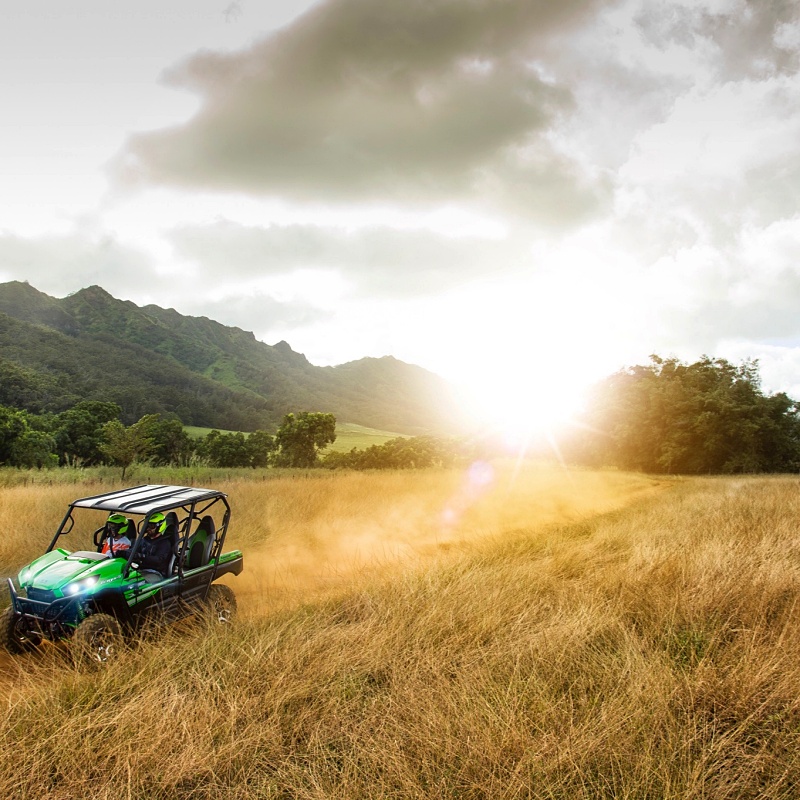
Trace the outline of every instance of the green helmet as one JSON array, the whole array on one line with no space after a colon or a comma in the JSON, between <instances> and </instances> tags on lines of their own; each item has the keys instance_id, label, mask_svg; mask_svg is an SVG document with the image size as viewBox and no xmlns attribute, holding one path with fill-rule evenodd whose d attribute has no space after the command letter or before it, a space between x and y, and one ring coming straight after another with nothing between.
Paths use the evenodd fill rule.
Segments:
<instances>
[{"instance_id":1,"label":"green helmet","mask_svg":"<svg viewBox=\"0 0 800 800\"><path fill-rule=\"evenodd\" d=\"M107 518L106 527L110 535L125 535L128 531L128 520L124 515L117 513L113 513Z\"/></svg>"},{"instance_id":2,"label":"green helmet","mask_svg":"<svg viewBox=\"0 0 800 800\"><path fill-rule=\"evenodd\" d=\"M166 531L167 523L165 515L159 511L149 518L146 527L148 531L151 525L155 525L157 534L161 535Z\"/></svg>"}]
</instances>

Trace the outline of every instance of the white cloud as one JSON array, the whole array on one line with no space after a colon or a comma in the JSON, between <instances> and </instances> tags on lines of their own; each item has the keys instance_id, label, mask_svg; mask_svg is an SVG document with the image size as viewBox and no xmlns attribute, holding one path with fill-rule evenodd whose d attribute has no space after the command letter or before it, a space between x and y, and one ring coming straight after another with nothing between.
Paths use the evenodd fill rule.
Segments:
<instances>
[{"instance_id":1,"label":"white cloud","mask_svg":"<svg viewBox=\"0 0 800 800\"><path fill-rule=\"evenodd\" d=\"M0 235L0 275L4 280L19 279L27 280L39 290L61 297L88 285L100 285L126 299L136 292L142 282L158 281L146 254L121 245L112 238L89 239L82 235L39 237L30 239L12 235Z\"/></svg>"},{"instance_id":2,"label":"white cloud","mask_svg":"<svg viewBox=\"0 0 800 800\"><path fill-rule=\"evenodd\" d=\"M287 276L301 269L336 272L349 294L399 296L426 296L471 280L485 273L488 264L494 263L503 270L525 267L528 262L526 243L509 237L449 236L429 230L374 226L349 230L321 225L245 226L223 220L213 225L178 228L168 234L178 254L195 265L202 279L210 279L219 272L244 284L256 277Z\"/></svg>"}]
</instances>

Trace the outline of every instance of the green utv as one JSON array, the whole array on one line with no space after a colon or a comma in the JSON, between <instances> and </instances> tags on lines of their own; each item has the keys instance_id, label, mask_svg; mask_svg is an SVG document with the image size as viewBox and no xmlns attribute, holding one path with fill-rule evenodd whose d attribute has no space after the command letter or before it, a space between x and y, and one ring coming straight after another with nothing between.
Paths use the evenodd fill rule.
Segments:
<instances>
[{"instance_id":1,"label":"green utv","mask_svg":"<svg viewBox=\"0 0 800 800\"><path fill-rule=\"evenodd\" d=\"M241 551L222 552L231 512L225 493L205 488L164 485L143 485L72 501L46 553L23 568L18 575L18 588L8 579L12 605L3 612L0 636L10 652L20 653L39 644L44 639L55 641L70 639L80 656L102 663L110 658L124 636L137 631L148 619L172 621L210 611L221 624L230 621L236 610L236 599L230 587L214 582L225 574L239 575L244 565ZM161 538L169 540L169 549L163 541L164 558L162 571L144 568L153 529L158 527ZM125 550L114 545L121 521L131 546ZM72 549L66 549L67 538Z\"/></svg>"}]
</instances>

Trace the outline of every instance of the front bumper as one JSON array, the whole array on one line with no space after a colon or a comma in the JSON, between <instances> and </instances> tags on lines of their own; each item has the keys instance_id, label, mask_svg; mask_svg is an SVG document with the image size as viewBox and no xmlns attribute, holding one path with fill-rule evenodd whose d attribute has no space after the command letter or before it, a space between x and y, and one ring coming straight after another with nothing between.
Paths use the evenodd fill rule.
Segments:
<instances>
[{"instance_id":1,"label":"front bumper","mask_svg":"<svg viewBox=\"0 0 800 800\"><path fill-rule=\"evenodd\" d=\"M20 618L27 629L34 631L54 640L61 639L68 635L77 624L82 616L82 611L78 598L71 597L57 599L51 602L47 602L21 597L15 588L12 580L7 578L12 607L16 616Z\"/></svg>"}]
</instances>

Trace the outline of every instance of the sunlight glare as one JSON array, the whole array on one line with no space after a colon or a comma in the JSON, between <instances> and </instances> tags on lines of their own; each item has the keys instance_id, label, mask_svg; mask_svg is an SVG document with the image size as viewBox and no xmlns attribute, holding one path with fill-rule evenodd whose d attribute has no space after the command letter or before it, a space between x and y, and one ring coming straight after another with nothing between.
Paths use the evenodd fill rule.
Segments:
<instances>
[{"instance_id":1,"label":"sunlight glare","mask_svg":"<svg viewBox=\"0 0 800 800\"><path fill-rule=\"evenodd\" d=\"M455 326L465 331L464 350L468 355L460 365L453 365L454 379L462 388L471 415L513 449L523 450L534 440L555 439L567 429L584 404L587 391L592 384L621 367L611 354L620 353L620 343L630 339L625 330L623 309L632 307L623 284L601 280L599 272L578 270L574 268L539 273L529 283L526 291L516 292L501 284L483 285L471 296L460 295L458 315L469 314L478 324Z\"/></svg>"},{"instance_id":2,"label":"sunlight glare","mask_svg":"<svg viewBox=\"0 0 800 800\"><path fill-rule=\"evenodd\" d=\"M584 387L573 379L565 380L563 375L546 376L538 373L515 374L498 370L478 386L471 387L473 402L470 410L474 417L485 421L490 431L499 437L508 448L514 450L527 446L532 440L545 436L553 436L561 432L580 409Z\"/></svg>"}]
</instances>

